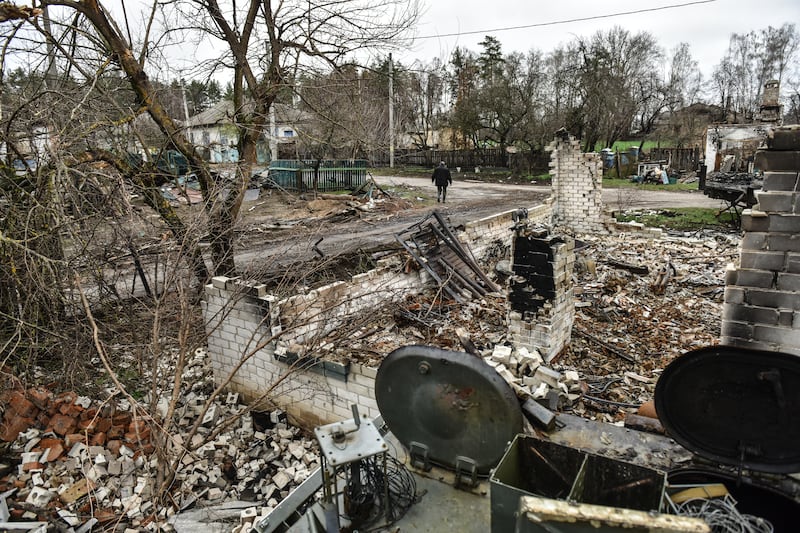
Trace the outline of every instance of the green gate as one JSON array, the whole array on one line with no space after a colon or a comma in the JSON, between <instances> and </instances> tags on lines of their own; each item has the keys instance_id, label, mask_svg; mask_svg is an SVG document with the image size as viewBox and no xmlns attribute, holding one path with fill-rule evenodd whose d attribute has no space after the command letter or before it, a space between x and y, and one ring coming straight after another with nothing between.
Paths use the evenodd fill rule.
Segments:
<instances>
[{"instance_id":1,"label":"green gate","mask_svg":"<svg viewBox=\"0 0 800 533\"><path fill-rule=\"evenodd\" d=\"M301 192L310 190L325 191L348 190L355 190L366 182L368 160L274 160L269 164L268 178L276 185L284 189ZM315 169L317 162L320 166Z\"/></svg>"}]
</instances>

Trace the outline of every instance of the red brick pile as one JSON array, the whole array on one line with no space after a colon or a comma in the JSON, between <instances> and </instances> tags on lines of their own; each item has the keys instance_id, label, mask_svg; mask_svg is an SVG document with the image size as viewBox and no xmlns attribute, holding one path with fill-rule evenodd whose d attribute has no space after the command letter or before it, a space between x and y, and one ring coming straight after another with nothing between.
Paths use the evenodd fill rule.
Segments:
<instances>
[{"instance_id":1,"label":"red brick pile","mask_svg":"<svg viewBox=\"0 0 800 533\"><path fill-rule=\"evenodd\" d=\"M27 452L42 452L37 461L24 462L16 469L0 478L0 493L13 488L22 489L20 496L24 495L31 474L44 471L50 465L68 459L70 450L77 444L102 447L107 451L109 457L120 457L120 449L124 446L133 452L133 458L153 453L154 447L151 441L150 419L135 417L129 412L116 411L113 405L107 403L95 408L87 398L80 398L75 392L66 392L56 395L42 387L26 389L7 390L0 393L0 407L3 413L0 423L0 441L11 442L19 439L27 439L25 433L32 428L39 430L35 438L21 444ZM89 479L82 479L59 496L62 504L71 504L84 497L95 487ZM12 516L24 512L20 509L12 509ZM30 446L30 442L37 439L36 445ZM115 518L112 511L109 518Z\"/></svg>"},{"instance_id":2,"label":"red brick pile","mask_svg":"<svg viewBox=\"0 0 800 533\"><path fill-rule=\"evenodd\" d=\"M105 404L99 407L86 406L79 402L77 394L73 392L66 392L56 395L43 388L32 388L25 391L13 390L0 393L0 406L5 407L0 429L0 440L8 442L15 440L20 434L31 428L40 429L44 434L51 433L55 435L51 438L42 439L44 443L53 445L48 460L55 461L65 450L68 451L77 442L95 446L104 446L116 456L122 445L149 456L155 449L150 441L150 429L148 420L139 417L134 418L130 412L116 412L111 404ZM43 451L47 448L39 444Z\"/></svg>"}]
</instances>

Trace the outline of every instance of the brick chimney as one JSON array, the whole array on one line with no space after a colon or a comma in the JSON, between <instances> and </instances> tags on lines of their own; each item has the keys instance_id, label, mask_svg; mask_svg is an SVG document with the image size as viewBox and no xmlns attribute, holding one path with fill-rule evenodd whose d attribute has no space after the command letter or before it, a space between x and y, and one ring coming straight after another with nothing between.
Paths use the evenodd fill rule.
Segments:
<instances>
[{"instance_id":1,"label":"brick chimney","mask_svg":"<svg viewBox=\"0 0 800 533\"><path fill-rule=\"evenodd\" d=\"M764 172L763 189L756 193L758 204L751 210L745 210L742 215L743 234L738 268L730 267L727 273L721 337L722 344L800 355L800 125L775 127L767 138L768 149L757 151L754 164L756 169Z\"/></svg>"}]
</instances>

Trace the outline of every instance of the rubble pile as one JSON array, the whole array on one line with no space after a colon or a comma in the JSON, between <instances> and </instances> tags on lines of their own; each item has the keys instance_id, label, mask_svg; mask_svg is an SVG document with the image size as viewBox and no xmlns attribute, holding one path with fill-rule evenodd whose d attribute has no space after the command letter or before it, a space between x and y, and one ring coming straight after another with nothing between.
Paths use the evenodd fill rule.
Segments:
<instances>
[{"instance_id":1,"label":"rubble pile","mask_svg":"<svg viewBox=\"0 0 800 533\"><path fill-rule=\"evenodd\" d=\"M229 394L215 402L203 413L210 378L205 350L199 349L184 371L186 389L174 413L174 425L167 436L158 430L168 408L169 392L159 396L153 417L146 415L140 404L132 406L128 400L111 395L107 401L97 401L69 392L54 394L45 388L13 389L0 393L0 405L3 411L0 427L4 464L0 466L0 493L7 491L6 500L12 520L57 524L62 530L123 525L140 530L163 530L174 516L190 508L233 500L254 502L246 512L253 516L269 511L319 466L316 442L288 424L285 413L276 409L266 420L254 420L254 416L238 402L238 394ZM169 483L158 486L165 478ZM199 421L193 434L190 430Z\"/></svg>"},{"instance_id":2,"label":"rubble pile","mask_svg":"<svg viewBox=\"0 0 800 533\"><path fill-rule=\"evenodd\" d=\"M665 236L655 239L628 234L584 237L576 246L576 268L572 275L575 288L575 317L570 346L546 366L537 353L513 349L508 336L506 298L494 293L460 304L430 292L385 309L352 317L349 326L344 325L321 343L317 351L334 360L348 360L377 367L385 354L407 344L426 344L479 354L502 373L522 397L533 397L552 408L619 423L625 415L651 399L660 370L679 355L693 349L718 343L726 266L737 259L738 235L711 231ZM501 281L509 274L507 262L498 257L497 267L485 267Z\"/></svg>"}]
</instances>

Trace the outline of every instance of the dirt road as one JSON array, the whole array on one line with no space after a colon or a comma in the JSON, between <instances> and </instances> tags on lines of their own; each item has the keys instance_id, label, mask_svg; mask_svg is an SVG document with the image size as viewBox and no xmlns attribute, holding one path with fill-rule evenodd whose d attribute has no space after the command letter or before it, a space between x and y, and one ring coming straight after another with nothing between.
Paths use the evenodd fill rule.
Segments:
<instances>
[{"instance_id":1,"label":"dirt road","mask_svg":"<svg viewBox=\"0 0 800 533\"><path fill-rule=\"evenodd\" d=\"M362 250L371 251L390 248L396 244L394 236L436 209L446 216L456 225L513 209L537 205L550 195L550 187L479 182L472 180L456 181L448 190L447 203L436 204L436 187L427 178L379 176L374 179L382 187L405 191L410 198L407 208L389 213L378 209L373 212L356 211L345 217L317 216L306 208L308 203L299 201L293 213L283 213L291 221L274 217L271 224L249 222L242 228L237 263L246 270L273 271L289 268L294 264L314 258L329 258ZM602 195L607 210L679 207L721 207L720 201L710 199L699 192L644 191L637 189L607 189Z\"/></svg>"},{"instance_id":2,"label":"dirt road","mask_svg":"<svg viewBox=\"0 0 800 533\"><path fill-rule=\"evenodd\" d=\"M624 189L603 189L603 205L609 210L655 208L702 207L716 208L721 207L721 202L707 197L699 191L647 191L634 188ZM513 200L525 201L531 193L538 197L547 197L550 193L550 186L524 185L493 183L486 183L473 180L455 180L452 186L448 188L448 204L459 205L465 203L471 203L479 199L485 200L503 198L510 202L506 210L529 205L518 205ZM379 185L396 186L404 184L417 188L435 199L436 189L429 178L386 176L378 176L374 178Z\"/></svg>"}]
</instances>

